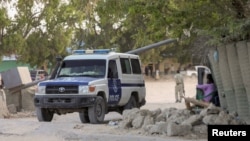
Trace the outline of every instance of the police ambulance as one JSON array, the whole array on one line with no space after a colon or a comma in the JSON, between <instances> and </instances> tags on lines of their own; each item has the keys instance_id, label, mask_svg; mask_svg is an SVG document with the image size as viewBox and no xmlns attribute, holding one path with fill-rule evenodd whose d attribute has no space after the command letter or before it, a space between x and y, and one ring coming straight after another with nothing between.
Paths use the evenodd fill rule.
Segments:
<instances>
[{"instance_id":1,"label":"police ambulance","mask_svg":"<svg viewBox=\"0 0 250 141\"><path fill-rule=\"evenodd\" d=\"M127 109L138 108L146 104L145 97L146 95L144 79L142 72L140 59L138 55L123 53L119 53L106 49L100 49L98 50L77 50L73 51L73 54L66 57L60 62L60 66L56 70L55 76L48 80L38 83L34 99L38 120L42 122L49 122L53 119L53 115L56 114L60 115L70 113L77 112L79 113L79 117L82 123L91 123L95 124L102 123L106 114L111 111L116 111L120 113Z\"/></svg>"}]
</instances>

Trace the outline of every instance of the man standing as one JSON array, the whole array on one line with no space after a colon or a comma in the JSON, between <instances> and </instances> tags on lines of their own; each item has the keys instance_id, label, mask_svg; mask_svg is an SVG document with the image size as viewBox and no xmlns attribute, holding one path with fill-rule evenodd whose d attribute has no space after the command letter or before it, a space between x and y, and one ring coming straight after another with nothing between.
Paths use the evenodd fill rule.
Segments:
<instances>
[{"instance_id":1,"label":"man standing","mask_svg":"<svg viewBox=\"0 0 250 141\"><path fill-rule=\"evenodd\" d=\"M175 95L176 103L179 102L181 103L182 99L184 96L184 91L185 93L184 86L183 76L181 75L179 70L177 70L175 76L174 76L176 84L175 87Z\"/></svg>"},{"instance_id":2,"label":"man standing","mask_svg":"<svg viewBox=\"0 0 250 141\"><path fill-rule=\"evenodd\" d=\"M174 75L175 71L175 68L173 64L171 64L171 69L170 67L171 71L171 75Z\"/></svg>"}]
</instances>

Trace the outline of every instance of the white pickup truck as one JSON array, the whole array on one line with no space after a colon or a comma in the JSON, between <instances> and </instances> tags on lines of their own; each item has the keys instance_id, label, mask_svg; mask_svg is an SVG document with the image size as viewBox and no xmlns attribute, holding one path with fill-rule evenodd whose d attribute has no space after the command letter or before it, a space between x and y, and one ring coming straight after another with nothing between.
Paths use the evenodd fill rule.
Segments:
<instances>
[{"instance_id":1,"label":"white pickup truck","mask_svg":"<svg viewBox=\"0 0 250 141\"><path fill-rule=\"evenodd\" d=\"M207 66L197 65L196 67L195 65L193 69L190 69L186 70L186 76L193 77L197 77L198 75L198 69L200 68L204 68L206 74L211 73L210 67L209 69Z\"/></svg>"},{"instance_id":2,"label":"white pickup truck","mask_svg":"<svg viewBox=\"0 0 250 141\"><path fill-rule=\"evenodd\" d=\"M60 66L56 70L55 76L52 76L49 80L43 81L38 83L36 92L34 98L34 102L36 109L38 120L42 122L51 122L55 113L56 114L61 115L69 113L78 112L82 123L90 123L95 124L102 123L106 114L109 112L114 111L121 113L126 109L139 108L146 103L145 95L146 97L145 81L141 69L141 62L139 56L137 55L126 53L121 53L115 52L109 49L97 49L95 50L75 50L72 55L69 55L59 62Z\"/></svg>"}]
</instances>

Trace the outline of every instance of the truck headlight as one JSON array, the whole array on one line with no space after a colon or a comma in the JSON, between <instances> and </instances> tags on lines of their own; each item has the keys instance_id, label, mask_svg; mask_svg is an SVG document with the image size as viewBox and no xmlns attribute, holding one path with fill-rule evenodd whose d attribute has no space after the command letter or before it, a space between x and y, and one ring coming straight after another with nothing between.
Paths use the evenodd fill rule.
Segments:
<instances>
[{"instance_id":1,"label":"truck headlight","mask_svg":"<svg viewBox=\"0 0 250 141\"><path fill-rule=\"evenodd\" d=\"M89 92L88 90L88 86L79 86L79 94L85 94Z\"/></svg>"},{"instance_id":2,"label":"truck headlight","mask_svg":"<svg viewBox=\"0 0 250 141\"><path fill-rule=\"evenodd\" d=\"M38 86L37 89L37 93L40 94L45 94L46 86Z\"/></svg>"},{"instance_id":3,"label":"truck headlight","mask_svg":"<svg viewBox=\"0 0 250 141\"><path fill-rule=\"evenodd\" d=\"M95 92L95 86L79 86L79 94L86 94Z\"/></svg>"}]
</instances>

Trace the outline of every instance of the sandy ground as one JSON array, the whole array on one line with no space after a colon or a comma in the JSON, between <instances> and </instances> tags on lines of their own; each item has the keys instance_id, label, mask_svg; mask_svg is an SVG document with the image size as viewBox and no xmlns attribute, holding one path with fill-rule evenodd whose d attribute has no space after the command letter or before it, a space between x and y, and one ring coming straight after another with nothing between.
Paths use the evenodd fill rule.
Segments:
<instances>
[{"instance_id":1,"label":"sandy ground","mask_svg":"<svg viewBox=\"0 0 250 141\"><path fill-rule=\"evenodd\" d=\"M106 141L104 140L111 141L165 141L169 140L170 141L205 140L206 139L189 139L181 137L169 137L165 135L144 135L141 130L137 130L131 129L129 130L121 129L113 125L109 125L110 121L114 121L121 120L122 116L115 112L108 113L105 117L105 123L100 125L86 124L82 124L79 118L78 113L74 113L60 116L56 115L50 123L42 122L38 122L34 111L33 115L27 114L28 116L24 113L19 113L20 116L9 118L11 119L0 119L0 141L25 141L29 140L44 141ZM153 110L159 108L163 109L172 107L181 108L179 109L185 108L184 102L180 103L175 103L174 91L174 87L175 83L170 77L166 78L163 78L159 80L150 79L146 79L146 86L147 94L146 98L147 102L145 106L142 107L142 109L146 109ZM185 78L185 86L186 96L193 97L195 94L195 87L197 80L193 78Z\"/></svg>"}]
</instances>

